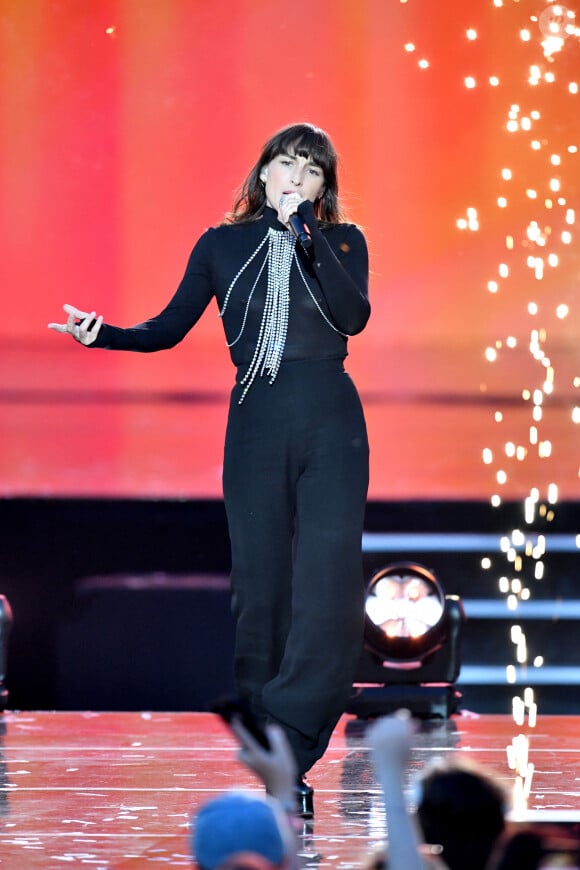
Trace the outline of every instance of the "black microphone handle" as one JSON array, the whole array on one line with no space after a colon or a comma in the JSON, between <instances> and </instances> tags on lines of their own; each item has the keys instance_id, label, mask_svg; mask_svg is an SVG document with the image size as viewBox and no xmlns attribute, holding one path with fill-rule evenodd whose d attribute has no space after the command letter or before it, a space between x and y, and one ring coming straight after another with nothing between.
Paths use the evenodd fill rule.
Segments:
<instances>
[{"instance_id":1,"label":"black microphone handle","mask_svg":"<svg viewBox=\"0 0 580 870\"><path fill-rule=\"evenodd\" d=\"M289 216L288 222L291 230L302 246L305 251L309 252L312 247L312 240L305 227L304 222L297 213L294 213Z\"/></svg>"}]
</instances>

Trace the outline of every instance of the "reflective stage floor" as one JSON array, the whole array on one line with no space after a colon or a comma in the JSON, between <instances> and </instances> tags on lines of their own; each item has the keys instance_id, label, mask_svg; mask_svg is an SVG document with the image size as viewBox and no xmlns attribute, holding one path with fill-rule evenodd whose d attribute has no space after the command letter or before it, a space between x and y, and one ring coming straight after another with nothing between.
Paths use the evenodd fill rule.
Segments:
<instances>
[{"instance_id":1,"label":"reflective stage floor","mask_svg":"<svg viewBox=\"0 0 580 870\"><path fill-rule=\"evenodd\" d=\"M5 868L54 868L66 866L121 870L153 866L193 866L189 856L190 815L208 799L230 786L260 790L256 779L235 760L236 744L219 719L205 713L7 712L2 717L0 788L0 867ZM520 816L540 822L566 822L568 832L580 815L580 716L539 716L535 726L516 724L513 716L460 714L447 721L423 722L415 738L405 787L412 805L412 783L419 770L435 757L458 752L490 767L512 793L522 782L508 763L507 748L525 744L529 762L534 767L528 801L516 794ZM301 850L304 867L359 867L365 856L386 837L380 793L365 744L363 723L347 715L339 722L326 755L310 773L315 790L315 820L302 830Z\"/></svg>"}]
</instances>

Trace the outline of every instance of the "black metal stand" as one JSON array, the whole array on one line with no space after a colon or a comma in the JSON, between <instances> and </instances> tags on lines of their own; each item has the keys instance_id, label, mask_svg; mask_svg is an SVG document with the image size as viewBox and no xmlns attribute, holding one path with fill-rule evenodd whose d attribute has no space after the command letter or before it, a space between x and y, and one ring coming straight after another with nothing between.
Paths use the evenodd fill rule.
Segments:
<instances>
[{"instance_id":1,"label":"black metal stand","mask_svg":"<svg viewBox=\"0 0 580 870\"><path fill-rule=\"evenodd\" d=\"M462 694L451 684L407 684L401 683L396 685L356 686L345 711L362 719L375 718L393 713L402 708L407 709L415 717L425 719L439 718L445 720L458 710Z\"/></svg>"}]
</instances>

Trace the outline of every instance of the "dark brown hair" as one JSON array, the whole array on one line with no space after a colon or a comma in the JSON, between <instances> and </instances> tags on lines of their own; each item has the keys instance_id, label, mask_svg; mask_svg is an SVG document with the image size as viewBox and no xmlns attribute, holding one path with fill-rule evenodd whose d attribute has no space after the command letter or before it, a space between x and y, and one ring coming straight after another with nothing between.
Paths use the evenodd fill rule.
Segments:
<instances>
[{"instance_id":1,"label":"dark brown hair","mask_svg":"<svg viewBox=\"0 0 580 870\"><path fill-rule=\"evenodd\" d=\"M419 780L420 796L417 808L418 820L426 842L443 845L442 859L451 870L461 870L465 867L476 870L486 866L492 851L505 826L506 794L490 771L467 759L457 760L434 763L423 773Z\"/></svg>"},{"instance_id":2,"label":"dark brown hair","mask_svg":"<svg viewBox=\"0 0 580 870\"><path fill-rule=\"evenodd\" d=\"M280 154L290 154L307 158L323 170L325 184L323 195L313 204L315 213L318 220L325 223L338 223L344 219L338 198L337 154L327 132L309 123L299 123L284 127L272 136L265 144L258 160L244 182L236 198L231 212L227 217L228 222L236 223L254 220L262 214L267 203L264 185L260 178L261 170Z\"/></svg>"}]
</instances>

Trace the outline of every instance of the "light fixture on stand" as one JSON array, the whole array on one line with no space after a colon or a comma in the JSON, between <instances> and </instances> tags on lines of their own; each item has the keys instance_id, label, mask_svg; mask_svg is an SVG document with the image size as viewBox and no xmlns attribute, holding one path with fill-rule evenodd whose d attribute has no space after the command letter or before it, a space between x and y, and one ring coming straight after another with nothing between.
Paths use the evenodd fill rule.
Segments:
<instances>
[{"instance_id":1,"label":"light fixture on stand","mask_svg":"<svg viewBox=\"0 0 580 870\"><path fill-rule=\"evenodd\" d=\"M445 594L434 573L422 565L410 562L390 563L374 573L368 584L365 603L364 648L356 672L354 688L347 710L360 718L369 718L387 714L404 707L418 718L447 718L458 709L460 694L453 686L460 672L460 644L462 627L465 617L459 596Z\"/></svg>"}]
</instances>

